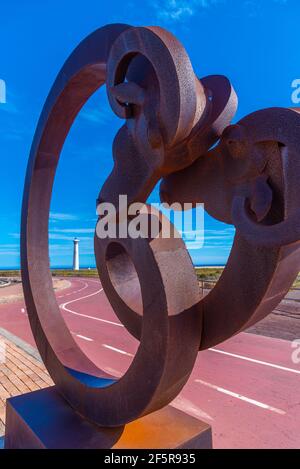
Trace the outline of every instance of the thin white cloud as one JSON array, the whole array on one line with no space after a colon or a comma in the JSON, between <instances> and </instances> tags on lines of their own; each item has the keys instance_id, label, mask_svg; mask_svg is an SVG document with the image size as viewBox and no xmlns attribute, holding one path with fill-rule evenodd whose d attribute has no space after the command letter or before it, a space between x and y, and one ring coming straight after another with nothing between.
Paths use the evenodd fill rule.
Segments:
<instances>
[{"instance_id":1,"label":"thin white cloud","mask_svg":"<svg viewBox=\"0 0 300 469\"><path fill-rule=\"evenodd\" d=\"M216 4L225 1L223 0L165 0L162 2L151 2L151 6L155 7L157 18L160 20L164 20L168 22L177 22L185 20L195 15L198 11L207 9L212 6Z\"/></svg>"},{"instance_id":2,"label":"thin white cloud","mask_svg":"<svg viewBox=\"0 0 300 469\"><path fill-rule=\"evenodd\" d=\"M4 250L10 248L14 248L18 249L19 248L19 244L15 243L11 244L13 243L8 243L10 244L0 244L0 250Z\"/></svg>"},{"instance_id":3,"label":"thin white cloud","mask_svg":"<svg viewBox=\"0 0 300 469\"><path fill-rule=\"evenodd\" d=\"M7 243L9 244L1 244L0 247L0 257L11 257L15 258L12 260L17 260L15 259L19 258L19 244L11 243Z\"/></svg>"},{"instance_id":4,"label":"thin white cloud","mask_svg":"<svg viewBox=\"0 0 300 469\"><path fill-rule=\"evenodd\" d=\"M73 243L69 242L60 244L54 243L50 241L49 247L49 251L51 262L55 261L57 263L65 264L66 262L72 265L73 253ZM80 245L79 250L81 259L87 256L91 256L93 259L94 255L93 244L91 240L80 238ZM73 238L66 240L72 242ZM61 239L57 240L60 241Z\"/></svg>"},{"instance_id":5,"label":"thin white cloud","mask_svg":"<svg viewBox=\"0 0 300 469\"><path fill-rule=\"evenodd\" d=\"M19 96L9 88L8 88L7 84L4 80L0 79L0 111L3 111L14 115L22 113L19 107L19 106L15 104L20 101L20 96Z\"/></svg>"},{"instance_id":6,"label":"thin white cloud","mask_svg":"<svg viewBox=\"0 0 300 469\"><path fill-rule=\"evenodd\" d=\"M73 236L69 236L62 234L54 233L50 232L49 235L49 239L52 240L52 239L59 240L73 241L74 237L74 234ZM91 237L83 236L78 240L89 240L94 239Z\"/></svg>"},{"instance_id":7,"label":"thin white cloud","mask_svg":"<svg viewBox=\"0 0 300 469\"><path fill-rule=\"evenodd\" d=\"M234 226L230 226L227 228L219 229L209 229L194 231L183 232L182 236L187 248L189 251L202 249L227 250L227 251L231 249L232 244L235 232Z\"/></svg>"},{"instance_id":8,"label":"thin white cloud","mask_svg":"<svg viewBox=\"0 0 300 469\"><path fill-rule=\"evenodd\" d=\"M55 221L70 221L77 220L78 218L76 215L72 214L64 213L50 212L50 220Z\"/></svg>"},{"instance_id":9,"label":"thin white cloud","mask_svg":"<svg viewBox=\"0 0 300 469\"><path fill-rule=\"evenodd\" d=\"M4 111L11 114L18 114L19 112L18 108L11 102L4 102L6 103L2 103L0 109L2 111Z\"/></svg>"},{"instance_id":10,"label":"thin white cloud","mask_svg":"<svg viewBox=\"0 0 300 469\"><path fill-rule=\"evenodd\" d=\"M0 251L0 256L15 256L15 257L19 256L19 252L17 251Z\"/></svg>"},{"instance_id":11,"label":"thin white cloud","mask_svg":"<svg viewBox=\"0 0 300 469\"><path fill-rule=\"evenodd\" d=\"M17 248L6 248L2 249L0 246L0 255L1 257L6 256L13 256L18 257L19 255L19 249Z\"/></svg>"},{"instance_id":12,"label":"thin white cloud","mask_svg":"<svg viewBox=\"0 0 300 469\"><path fill-rule=\"evenodd\" d=\"M95 228L77 228L59 229L55 229L57 228L53 229L52 228L51 232L60 233L82 233L84 234L93 233L95 232Z\"/></svg>"},{"instance_id":13,"label":"thin white cloud","mask_svg":"<svg viewBox=\"0 0 300 469\"><path fill-rule=\"evenodd\" d=\"M82 110L80 114L79 113L80 118L92 123L99 124L104 124L111 121L112 117L111 113L112 112L105 109L85 109L87 110Z\"/></svg>"}]
</instances>

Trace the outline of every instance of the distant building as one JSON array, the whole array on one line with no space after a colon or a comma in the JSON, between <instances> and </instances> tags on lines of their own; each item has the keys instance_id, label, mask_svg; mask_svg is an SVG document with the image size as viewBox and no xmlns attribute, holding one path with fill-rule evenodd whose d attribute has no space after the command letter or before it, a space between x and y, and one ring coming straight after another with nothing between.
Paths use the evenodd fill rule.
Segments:
<instances>
[{"instance_id":1,"label":"distant building","mask_svg":"<svg viewBox=\"0 0 300 469\"><path fill-rule=\"evenodd\" d=\"M73 270L79 270L79 240L78 238L74 238L73 243L74 243L73 256Z\"/></svg>"}]
</instances>

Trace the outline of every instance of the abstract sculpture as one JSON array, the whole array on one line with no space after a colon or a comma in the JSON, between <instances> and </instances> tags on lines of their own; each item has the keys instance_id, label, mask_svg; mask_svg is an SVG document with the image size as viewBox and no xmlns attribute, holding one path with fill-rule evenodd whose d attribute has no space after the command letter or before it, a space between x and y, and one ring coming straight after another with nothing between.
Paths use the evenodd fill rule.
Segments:
<instances>
[{"instance_id":1,"label":"abstract sculpture","mask_svg":"<svg viewBox=\"0 0 300 469\"><path fill-rule=\"evenodd\" d=\"M160 409L176 397L188 379L198 352L222 341L260 320L273 310L289 289L300 268L300 221L298 203L300 172L300 115L293 109L272 108L256 112L231 125L237 106L237 97L228 79L223 76L196 77L186 51L173 35L159 27L133 27L115 24L101 28L85 39L73 52L58 75L45 104L34 138L27 172L23 202L21 248L23 286L30 323L40 354L57 388L72 407L88 420L100 426L116 427ZM125 122L116 135L113 146L114 168L100 192L98 200L117 204L119 194L126 194L129 202L145 202L157 182L161 179L161 200L169 202L204 202L206 211L219 220L236 225L236 235L227 265L215 288L205 298L201 297L192 263L183 241L174 237L167 239L99 239L95 234L95 254L101 283L117 315L129 332L140 341L140 346L127 372L118 380L98 368L78 347L61 316L53 290L48 255L48 220L52 186L61 149L76 116L91 94L105 83L111 108Z\"/></svg>"}]
</instances>

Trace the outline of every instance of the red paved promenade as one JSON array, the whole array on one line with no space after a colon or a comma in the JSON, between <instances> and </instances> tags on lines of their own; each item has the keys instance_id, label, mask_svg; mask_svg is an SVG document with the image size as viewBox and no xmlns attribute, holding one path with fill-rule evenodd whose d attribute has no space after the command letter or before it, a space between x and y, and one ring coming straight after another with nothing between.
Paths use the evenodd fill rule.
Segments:
<instances>
[{"instance_id":1,"label":"red paved promenade","mask_svg":"<svg viewBox=\"0 0 300 469\"><path fill-rule=\"evenodd\" d=\"M261 336L248 333L242 333L216 347L199 354L193 373L183 391L171 404L176 407L208 422L213 426L214 448L300 448L300 433L299 429L300 413L299 391L300 365L294 364L291 357L294 350L291 341ZM126 370L138 346L138 342L130 336L114 314L97 279L71 279L71 287L57 292L57 299L70 330L82 348L105 370L119 376ZM50 382L41 364L33 356L29 358L12 343L8 343L7 362L0 366L1 374L1 383L7 368L12 367L7 373L21 369L14 385L14 393L20 393L35 386L43 387ZM30 330L26 311L23 301L0 305L0 327L34 347L34 341ZM32 372L27 382L20 366L12 361L12 355L17 355ZM2 409L5 398L5 391L2 398ZM3 409L0 417L3 423ZM15 373L10 373L11 380Z\"/></svg>"}]
</instances>

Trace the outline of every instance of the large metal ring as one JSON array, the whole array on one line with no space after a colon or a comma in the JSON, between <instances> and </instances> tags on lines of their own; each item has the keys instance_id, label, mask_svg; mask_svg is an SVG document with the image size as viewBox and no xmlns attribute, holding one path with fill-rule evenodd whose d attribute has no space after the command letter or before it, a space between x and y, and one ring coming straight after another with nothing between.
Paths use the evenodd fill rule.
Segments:
<instances>
[{"instance_id":1,"label":"large metal ring","mask_svg":"<svg viewBox=\"0 0 300 469\"><path fill-rule=\"evenodd\" d=\"M110 25L98 30L85 39L69 57L59 74L50 92L41 115L34 139L28 164L22 208L21 251L22 277L26 304L31 327L37 346L45 365L58 389L74 409L94 423L105 426L119 426L166 405L176 396L188 378L196 358L201 332L201 319L195 310L189 292L195 291L196 279L191 261L179 240L152 240L146 239L123 241L117 240L102 244L101 252L103 266L112 265L112 260L121 253L134 269L139 280L142 298L143 320L140 346L127 372L118 380L98 368L79 348L62 318L54 293L49 265L48 240L48 222L52 188L61 149L76 115L92 93L106 82L106 63L111 46L118 36L130 27L125 25ZM165 255L173 249L172 262L185 259L185 267L191 275L192 281L186 289L187 307L176 311L170 307L171 294L182 281L180 275L166 279L164 263Z\"/></svg>"}]
</instances>

